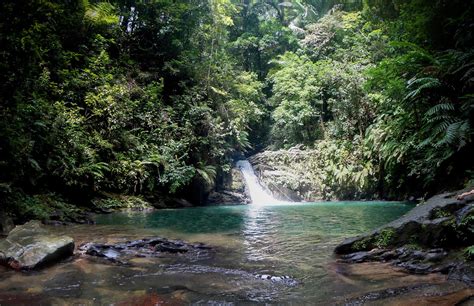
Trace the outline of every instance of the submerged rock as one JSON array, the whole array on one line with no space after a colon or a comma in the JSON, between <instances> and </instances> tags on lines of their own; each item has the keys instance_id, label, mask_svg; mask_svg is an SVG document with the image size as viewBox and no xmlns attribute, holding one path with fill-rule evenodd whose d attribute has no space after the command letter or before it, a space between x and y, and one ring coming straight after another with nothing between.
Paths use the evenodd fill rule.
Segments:
<instances>
[{"instance_id":1,"label":"submerged rock","mask_svg":"<svg viewBox=\"0 0 474 306\"><path fill-rule=\"evenodd\" d=\"M165 266L165 273L185 273L200 274L213 273L222 275L233 276L239 276L245 279L256 279L256 280L269 282L278 285L282 285L291 287L296 286L300 283L296 279L285 275L277 276L269 274L255 274L247 271L236 269L198 265L177 264L175 265L171 265Z\"/></svg>"},{"instance_id":2,"label":"submerged rock","mask_svg":"<svg viewBox=\"0 0 474 306\"><path fill-rule=\"evenodd\" d=\"M183 256L188 259L193 260L208 258L211 256L212 248L202 243L192 244L179 240L171 240L159 237L152 237L154 238L149 238L121 243L113 244L86 243L79 248L82 252L90 256L102 258L112 262L126 264L129 259L136 257L160 257L170 255L178 256L179 255Z\"/></svg>"},{"instance_id":3,"label":"submerged rock","mask_svg":"<svg viewBox=\"0 0 474 306\"><path fill-rule=\"evenodd\" d=\"M272 283L284 284L288 286L296 286L298 283L299 282L289 276L285 275L280 276L276 276L265 274L259 275L261 274L257 274L255 277L258 279L269 281L274 282Z\"/></svg>"},{"instance_id":4,"label":"submerged rock","mask_svg":"<svg viewBox=\"0 0 474 306\"><path fill-rule=\"evenodd\" d=\"M26 270L38 268L47 265L55 263L60 260L68 257L72 255L74 250L74 241L71 237L65 236L56 236L47 231L39 221L31 221L23 225L15 227L9 234L6 239L0 240L0 263L17 270Z\"/></svg>"},{"instance_id":5,"label":"submerged rock","mask_svg":"<svg viewBox=\"0 0 474 306\"><path fill-rule=\"evenodd\" d=\"M453 267L463 261L461 256L450 256L451 253L460 253L466 247L473 244L474 238L474 196L463 190L457 192L438 195L431 198L424 204L418 206L402 217L368 234L347 239L335 248L335 253L340 254L343 261L356 263L368 261L387 261L411 273L423 274L433 272L450 273ZM463 280L471 283L473 279L467 280L469 275L463 275ZM466 265L472 268L472 262L467 262Z\"/></svg>"},{"instance_id":6,"label":"submerged rock","mask_svg":"<svg viewBox=\"0 0 474 306\"><path fill-rule=\"evenodd\" d=\"M464 304L463 303L470 300L474 293L474 289L470 288L465 288L459 285L455 287L435 284L420 284L414 285L379 290L366 293L364 295L354 298L346 299L343 304L347 306L366 305L366 304L373 305L471 305L470 303Z\"/></svg>"}]
</instances>

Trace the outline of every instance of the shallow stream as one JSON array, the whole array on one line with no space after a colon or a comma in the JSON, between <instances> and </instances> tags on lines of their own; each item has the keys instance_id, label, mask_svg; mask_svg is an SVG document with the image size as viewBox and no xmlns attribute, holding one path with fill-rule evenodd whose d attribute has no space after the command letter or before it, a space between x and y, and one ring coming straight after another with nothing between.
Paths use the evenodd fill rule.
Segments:
<instances>
[{"instance_id":1,"label":"shallow stream","mask_svg":"<svg viewBox=\"0 0 474 306\"><path fill-rule=\"evenodd\" d=\"M91 241L108 243L154 236L204 243L212 246L214 251L212 258L185 260L179 256L158 258L135 258L126 266L93 260L83 256L78 256L42 271L30 273L20 273L0 268L0 305L19 304L85 304L148 305L165 304L178 305L194 303L199 304L221 304L288 303L296 305L309 304L313 305L344 304L370 292L406 286L419 286L425 293L424 284L431 284L429 290L437 290L441 287L455 292L456 286L446 282L443 275L416 276L403 273L383 264L368 264L348 265L338 262L333 253L334 247L346 237L362 234L397 218L410 210L414 206L396 202L333 202L329 203L294 204L269 206L227 206L162 210L151 212L128 212L96 216L97 225L79 225L63 227L50 227L54 232L67 234L75 238L77 245ZM255 277L262 274L276 276L290 276L297 284L280 283ZM422 304L423 299L418 299L416 289L412 300ZM379 303L385 305L390 302L389 298ZM409 293L405 298L405 302L411 298ZM395 306L399 299L392 299Z\"/></svg>"}]
</instances>

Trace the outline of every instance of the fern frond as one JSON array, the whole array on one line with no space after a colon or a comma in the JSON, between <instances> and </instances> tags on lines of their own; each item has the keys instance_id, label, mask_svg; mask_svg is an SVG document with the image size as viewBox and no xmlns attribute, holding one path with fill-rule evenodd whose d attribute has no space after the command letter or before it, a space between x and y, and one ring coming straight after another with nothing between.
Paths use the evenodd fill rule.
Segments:
<instances>
[{"instance_id":1,"label":"fern frond","mask_svg":"<svg viewBox=\"0 0 474 306\"><path fill-rule=\"evenodd\" d=\"M430 89L435 88L441 86L441 82L436 78L428 77L424 77L426 78L412 78L412 79L408 81L407 88L412 90L405 96L404 100L411 100L419 96L421 92L422 92L427 89Z\"/></svg>"},{"instance_id":2,"label":"fern frond","mask_svg":"<svg viewBox=\"0 0 474 306\"><path fill-rule=\"evenodd\" d=\"M454 105L451 103L440 103L430 108L425 114L427 116L432 116L442 111L454 111L455 109Z\"/></svg>"},{"instance_id":3,"label":"fern frond","mask_svg":"<svg viewBox=\"0 0 474 306\"><path fill-rule=\"evenodd\" d=\"M111 3L107 2L100 2L95 4L89 5L85 13L86 20L92 24L99 25L111 25L118 24L119 18L116 13L116 9Z\"/></svg>"},{"instance_id":4,"label":"fern frond","mask_svg":"<svg viewBox=\"0 0 474 306\"><path fill-rule=\"evenodd\" d=\"M215 167L211 165L206 165L201 162L197 165L199 166L196 168L197 173L210 185L212 185L213 184L215 180L217 175L217 171Z\"/></svg>"}]
</instances>

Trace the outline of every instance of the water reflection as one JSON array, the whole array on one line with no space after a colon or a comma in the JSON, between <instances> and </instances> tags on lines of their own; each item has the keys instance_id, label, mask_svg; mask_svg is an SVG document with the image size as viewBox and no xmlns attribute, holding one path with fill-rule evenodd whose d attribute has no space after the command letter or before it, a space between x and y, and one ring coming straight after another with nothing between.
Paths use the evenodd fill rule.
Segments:
<instances>
[{"instance_id":1,"label":"water reflection","mask_svg":"<svg viewBox=\"0 0 474 306\"><path fill-rule=\"evenodd\" d=\"M266 246L271 245L271 238L268 233L269 228L269 224L274 224L273 220L267 219L272 216L268 216L263 206L258 206L250 205L245 214L244 225L242 234L244 238L245 253L247 261L258 261L266 258L265 253L267 251Z\"/></svg>"},{"instance_id":2,"label":"water reflection","mask_svg":"<svg viewBox=\"0 0 474 306\"><path fill-rule=\"evenodd\" d=\"M203 242L214 246L217 255L211 260L187 263L179 259L155 258L138 258L126 267L96 263L83 258L65 263L33 275L24 275L0 271L0 302L13 298L18 299L27 292L36 292L61 304L82 304L93 298L99 303L108 304L129 300L135 296L152 293L167 301L179 293L182 305L199 301L274 302L301 304L324 304L336 295L344 295L376 285L367 281L345 275L348 282L341 283L333 268L332 251L335 245L345 237L360 234L394 219L412 208L402 203L327 203L260 206L211 207L175 210L163 210L150 213L139 212L104 215L97 217L97 226L83 225L53 228L56 232L73 236L78 244L87 241L107 242L141 238L149 236L162 236L173 239L182 239L192 242ZM300 282L299 286L292 288L261 281L252 277L253 273L291 276ZM391 282L384 279L376 284L382 286Z\"/></svg>"}]
</instances>

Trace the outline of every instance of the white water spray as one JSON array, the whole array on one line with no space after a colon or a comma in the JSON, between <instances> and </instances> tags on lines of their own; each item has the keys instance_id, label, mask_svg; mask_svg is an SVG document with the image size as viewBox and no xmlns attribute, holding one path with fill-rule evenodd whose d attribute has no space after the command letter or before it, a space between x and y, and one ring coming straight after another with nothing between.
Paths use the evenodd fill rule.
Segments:
<instances>
[{"instance_id":1,"label":"white water spray","mask_svg":"<svg viewBox=\"0 0 474 306\"><path fill-rule=\"evenodd\" d=\"M274 198L269 191L263 188L254 172L253 168L250 163L246 160L239 160L236 164L242 173L245 181L248 188L251 199L253 205L266 205L279 204L283 203L283 202Z\"/></svg>"}]
</instances>

